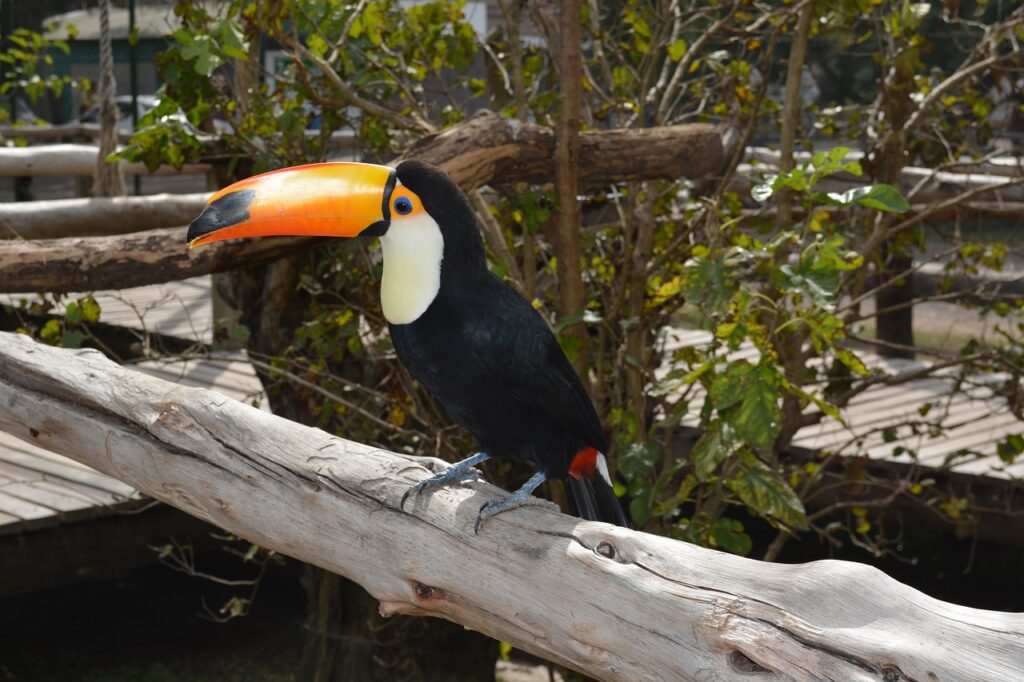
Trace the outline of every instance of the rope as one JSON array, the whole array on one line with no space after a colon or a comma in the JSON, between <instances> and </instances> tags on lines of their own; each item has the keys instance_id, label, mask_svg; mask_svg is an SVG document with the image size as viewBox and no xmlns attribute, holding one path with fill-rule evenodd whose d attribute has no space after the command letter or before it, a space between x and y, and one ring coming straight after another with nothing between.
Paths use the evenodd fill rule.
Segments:
<instances>
[{"instance_id":1,"label":"rope","mask_svg":"<svg viewBox=\"0 0 1024 682\"><path fill-rule=\"evenodd\" d=\"M106 163L106 157L117 151L117 131L116 84L114 76L114 64L110 31L110 0L100 0L100 119L101 133L94 187L94 195L107 197L124 195L124 181L119 163Z\"/></svg>"}]
</instances>

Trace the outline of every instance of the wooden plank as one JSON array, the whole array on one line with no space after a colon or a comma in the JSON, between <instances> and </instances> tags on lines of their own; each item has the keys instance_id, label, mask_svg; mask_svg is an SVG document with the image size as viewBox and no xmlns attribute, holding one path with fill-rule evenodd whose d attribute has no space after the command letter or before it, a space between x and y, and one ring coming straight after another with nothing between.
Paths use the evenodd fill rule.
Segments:
<instances>
[{"instance_id":1,"label":"wooden plank","mask_svg":"<svg viewBox=\"0 0 1024 682\"><path fill-rule=\"evenodd\" d=\"M1015 427L1019 430L1021 423L1013 414L1005 413L986 419L980 419L965 428L955 430L944 437L934 444L930 444L919 449L918 457L922 464L928 464L939 461L947 455L962 449L980 450L987 443L991 454L995 460L996 443Z\"/></svg>"},{"instance_id":2,"label":"wooden plank","mask_svg":"<svg viewBox=\"0 0 1024 682\"><path fill-rule=\"evenodd\" d=\"M5 471L16 477L16 482L37 487L79 501L84 505L98 509L108 509L132 500L134 496L111 493L92 486L23 468L0 461L0 471Z\"/></svg>"},{"instance_id":3,"label":"wooden plank","mask_svg":"<svg viewBox=\"0 0 1024 682\"><path fill-rule=\"evenodd\" d=\"M890 443L885 443L882 434L875 433L866 438L861 449L873 458L890 458L888 454L894 446L901 446L916 450L918 454L917 462L925 464L929 457L933 460L941 460L944 456L957 450L957 443L965 436L969 438L975 433L986 433L993 426L1002 426L998 424L978 426L979 421L990 414L990 410L986 406L968 402L958 413L948 418L950 424L957 424L957 428L951 428L936 438L926 433L915 436L906 434Z\"/></svg>"},{"instance_id":4,"label":"wooden plank","mask_svg":"<svg viewBox=\"0 0 1024 682\"><path fill-rule=\"evenodd\" d=\"M0 534L4 534L9 527L12 532L20 529L21 521L19 518L0 511Z\"/></svg>"},{"instance_id":5,"label":"wooden plank","mask_svg":"<svg viewBox=\"0 0 1024 682\"><path fill-rule=\"evenodd\" d=\"M3 489L0 489L0 512L13 516L23 521L34 521L56 515L56 510L44 506L39 504L6 494Z\"/></svg>"},{"instance_id":6,"label":"wooden plank","mask_svg":"<svg viewBox=\"0 0 1024 682\"><path fill-rule=\"evenodd\" d=\"M102 491L92 487L66 480L43 479L30 482L33 486L67 496L69 498L79 500L84 504L94 507L110 508L130 501L137 496L133 495L129 498L123 495L116 495Z\"/></svg>"},{"instance_id":7,"label":"wooden plank","mask_svg":"<svg viewBox=\"0 0 1024 682\"><path fill-rule=\"evenodd\" d=\"M882 439L882 434L874 433L867 435L869 431L899 424L909 419L924 420L918 412L918 408L929 400L911 400L915 397L914 392L908 392L906 398L900 402L886 402L878 406L870 405L870 409L842 413L848 425L830 419L815 427L807 427L801 430L794 439L794 445L810 449L827 449L861 434L870 439ZM960 394L954 396L948 403L951 409L963 409L963 406L977 405L977 401L972 401L969 396ZM945 408L940 406L933 410L932 417ZM955 413L951 412L948 418L952 419ZM981 410L990 409L982 405ZM930 397L936 394L926 394Z\"/></svg>"},{"instance_id":8,"label":"wooden plank","mask_svg":"<svg viewBox=\"0 0 1024 682\"><path fill-rule=\"evenodd\" d=\"M126 497L133 493L134 489L121 482L88 469L84 469L59 462L55 462L46 457L36 454L30 455L20 452L2 451L0 455L0 461L10 464L17 465L24 469L53 477L66 479L74 482L83 484L114 495Z\"/></svg>"},{"instance_id":9,"label":"wooden plank","mask_svg":"<svg viewBox=\"0 0 1024 682\"><path fill-rule=\"evenodd\" d=\"M79 496L67 494L67 490L59 492L31 483L13 483L0 486L0 491L8 495L44 506L58 513L76 511L94 506L93 502Z\"/></svg>"}]
</instances>

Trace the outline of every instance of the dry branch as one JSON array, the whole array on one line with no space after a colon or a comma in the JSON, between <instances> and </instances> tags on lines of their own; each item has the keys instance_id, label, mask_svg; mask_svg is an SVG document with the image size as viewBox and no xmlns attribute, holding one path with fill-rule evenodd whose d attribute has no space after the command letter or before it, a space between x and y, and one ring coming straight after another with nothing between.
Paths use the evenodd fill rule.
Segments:
<instances>
[{"instance_id":1,"label":"dry branch","mask_svg":"<svg viewBox=\"0 0 1024 682\"><path fill-rule=\"evenodd\" d=\"M835 561L788 565L762 563L650 535L563 516L548 507L528 507L492 519L477 536L472 529L477 509L499 492L485 483L438 491L401 510L398 503L407 487L438 466L438 461L393 454L339 438L260 411L210 391L177 386L115 365L95 351L68 351L40 345L21 335L0 333L0 429L110 474L153 496L263 546L315 564L361 583L381 604L381 612L441 616L603 680L786 679L813 680L1014 680L1024 666L1024 615L975 610L934 600L864 565Z\"/></svg>"},{"instance_id":2,"label":"dry branch","mask_svg":"<svg viewBox=\"0 0 1024 682\"><path fill-rule=\"evenodd\" d=\"M134 233L129 235L28 241L7 241L0 244L0 290L8 293L88 291L134 287L188 278L196 275L233 269L240 263L253 266L270 262L303 248L309 248L321 240L276 238L219 242L200 249L187 249L185 245L185 227L179 227Z\"/></svg>"},{"instance_id":3,"label":"dry branch","mask_svg":"<svg viewBox=\"0 0 1024 682\"><path fill-rule=\"evenodd\" d=\"M64 199L0 204L0 238L45 239L74 237L116 235L188 224L204 208L210 193L162 194L133 197Z\"/></svg>"},{"instance_id":4,"label":"dry branch","mask_svg":"<svg viewBox=\"0 0 1024 682\"><path fill-rule=\"evenodd\" d=\"M100 135L100 125L87 123L46 126L0 126L0 138L11 140L21 139L30 142L85 142L98 139ZM355 148L355 137L351 131L339 130L331 133L329 148L338 150ZM218 136L200 132L195 135L200 144L216 153L218 151L219 141ZM133 135L132 131L122 130L118 132L118 141L127 144ZM320 137L322 131L309 129L303 133L309 138Z\"/></svg>"},{"instance_id":5,"label":"dry branch","mask_svg":"<svg viewBox=\"0 0 1024 682\"><path fill-rule=\"evenodd\" d=\"M50 143L91 141L99 139L101 130L99 124L89 123L83 124L13 126L9 125L0 126L0 137L9 140L24 140L30 142L46 142ZM132 133L129 131L122 130L117 133L118 141L122 143L129 143Z\"/></svg>"},{"instance_id":6,"label":"dry branch","mask_svg":"<svg viewBox=\"0 0 1024 682\"><path fill-rule=\"evenodd\" d=\"M29 147L0 147L0 176L92 176L95 172L99 147L95 145L71 144L54 144ZM212 170L209 164L185 164L180 170L168 165L160 166L154 174L203 173ZM140 175L149 173L144 164L121 162L122 172L127 175Z\"/></svg>"},{"instance_id":7,"label":"dry branch","mask_svg":"<svg viewBox=\"0 0 1024 682\"><path fill-rule=\"evenodd\" d=\"M184 228L139 233L126 238L94 237L4 244L0 251L0 292L73 291L145 285L253 265L257 253L264 263L309 245L309 240L281 239L268 246L234 244L206 257L207 246L191 255L184 250ZM510 121L490 112L481 112L465 123L419 142L399 160L416 157L442 167L467 191L484 184L551 181L554 138L551 129ZM594 183L657 178L697 177L715 172L722 161L721 138L711 126L696 124L661 128L592 132L581 135L581 181Z\"/></svg>"},{"instance_id":8,"label":"dry branch","mask_svg":"<svg viewBox=\"0 0 1024 682\"><path fill-rule=\"evenodd\" d=\"M489 111L481 111L461 125L420 140L398 159L416 158L442 167L466 190L482 185L518 182L547 183L553 180L554 132L549 128L504 118ZM720 136L713 126L704 123L653 128L594 131L581 134L580 164L580 182L586 184L606 184L620 181L671 178L699 178L718 172L723 162L723 152Z\"/></svg>"}]
</instances>

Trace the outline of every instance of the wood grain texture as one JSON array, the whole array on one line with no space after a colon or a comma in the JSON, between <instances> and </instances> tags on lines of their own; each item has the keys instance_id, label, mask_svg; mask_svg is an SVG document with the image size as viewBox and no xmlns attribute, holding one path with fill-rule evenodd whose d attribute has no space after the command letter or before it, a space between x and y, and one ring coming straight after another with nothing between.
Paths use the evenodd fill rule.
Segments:
<instances>
[{"instance_id":1,"label":"wood grain texture","mask_svg":"<svg viewBox=\"0 0 1024 682\"><path fill-rule=\"evenodd\" d=\"M523 123L483 110L458 126L423 138L401 155L394 163L414 158L442 167L465 191L483 185L516 182L547 183L553 180L553 159L556 143L554 131L547 127ZM689 124L665 127L592 131L581 134L579 160L580 183L597 185L632 180L698 178L718 172L722 166L724 154L720 136L715 127L707 124Z\"/></svg>"},{"instance_id":2,"label":"wood grain texture","mask_svg":"<svg viewBox=\"0 0 1024 682\"><path fill-rule=\"evenodd\" d=\"M87 237L44 240L9 240L0 244L0 290L6 293L91 291L135 287L189 278L197 275L234 269L243 264L247 267L263 264L305 248L310 248L322 240L313 239L267 238L219 242L199 249L186 248L186 227L151 230L118 236Z\"/></svg>"},{"instance_id":3,"label":"wood grain texture","mask_svg":"<svg viewBox=\"0 0 1024 682\"><path fill-rule=\"evenodd\" d=\"M602 680L1011 680L1024 668L1024 615L970 609L934 600L864 565L830 560L801 565L765 564L659 537L567 517L544 505L519 509L490 520L478 536L471 530L479 506L500 493L490 485L474 484L425 495L403 510L397 505L406 488L440 466L439 461L399 455L349 441L267 414L207 390L180 387L119 367L96 352L54 349L19 335L0 333L0 428L92 466L173 505L261 545L313 563L357 581L381 602L381 612L442 616Z\"/></svg>"},{"instance_id":4,"label":"wood grain texture","mask_svg":"<svg viewBox=\"0 0 1024 682\"><path fill-rule=\"evenodd\" d=\"M6 203L0 204L0 238L43 239L124 234L140 231L186 225L204 209L210 193L170 194L108 198L85 198Z\"/></svg>"},{"instance_id":5,"label":"wood grain texture","mask_svg":"<svg viewBox=\"0 0 1024 682\"><path fill-rule=\"evenodd\" d=\"M99 149L97 145L75 144L51 144L28 147L0 147L0 176L92 176L95 172ZM188 174L209 172L212 167L208 164L184 164L180 169L167 165L160 166L154 174L158 175L183 173ZM151 174L143 163L130 163L121 161L122 172L127 175Z\"/></svg>"}]
</instances>

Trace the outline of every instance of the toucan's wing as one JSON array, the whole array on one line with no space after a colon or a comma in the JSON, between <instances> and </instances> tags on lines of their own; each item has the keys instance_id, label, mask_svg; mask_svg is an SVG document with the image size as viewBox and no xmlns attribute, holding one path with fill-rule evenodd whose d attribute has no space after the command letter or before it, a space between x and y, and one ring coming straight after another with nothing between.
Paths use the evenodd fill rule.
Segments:
<instances>
[{"instance_id":1,"label":"toucan's wing","mask_svg":"<svg viewBox=\"0 0 1024 682\"><path fill-rule=\"evenodd\" d=\"M519 399L539 406L585 444L607 453L607 445L600 421L582 383L547 324L537 311L517 293L502 283L497 282L487 297L499 299L487 308L502 311L501 317L475 317L466 330L472 351L487 374Z\"/></svg>"}]
</instances>

